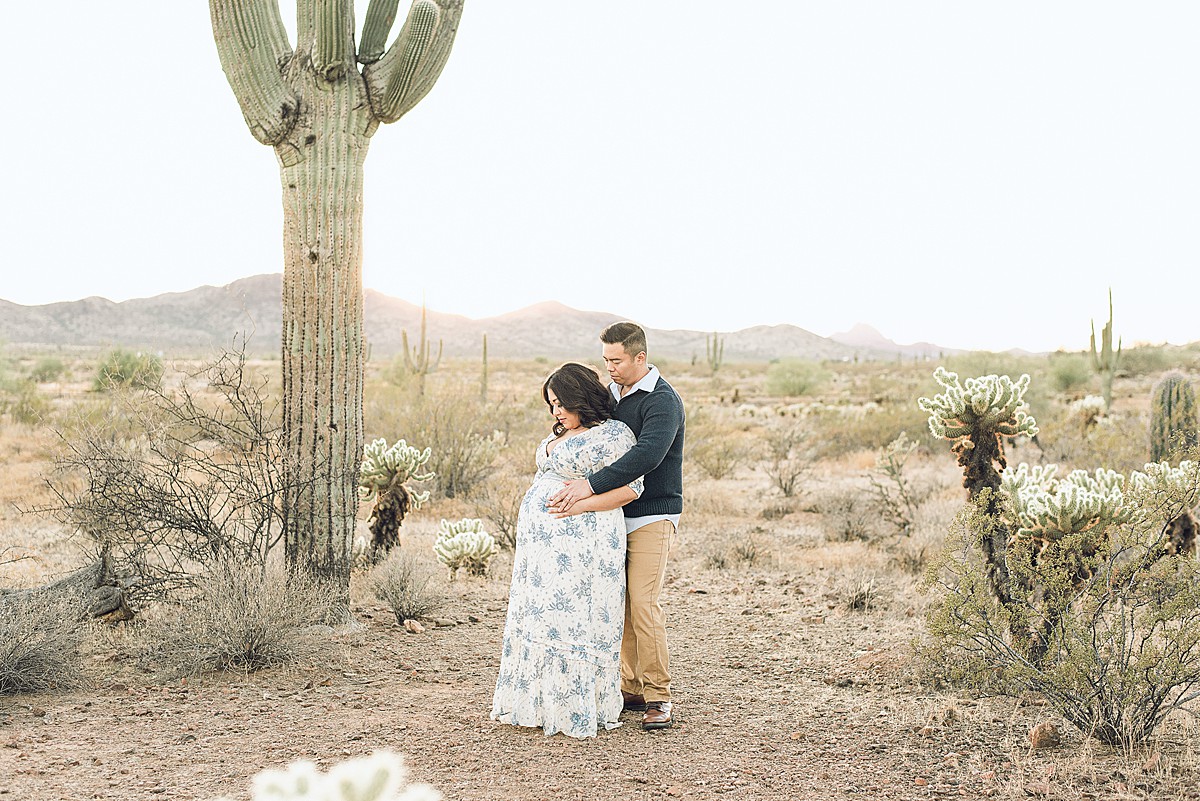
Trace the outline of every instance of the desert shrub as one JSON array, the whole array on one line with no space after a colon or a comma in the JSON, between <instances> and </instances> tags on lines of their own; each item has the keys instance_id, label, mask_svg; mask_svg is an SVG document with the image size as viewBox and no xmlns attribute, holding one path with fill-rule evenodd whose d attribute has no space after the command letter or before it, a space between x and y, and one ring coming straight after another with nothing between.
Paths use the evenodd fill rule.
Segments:
<instances>
[{"instance_id":1,"label":"desert shrub","mask_svg":"<svg viewBox=\"0 0 1200 801\"><path fill-rule=\"evenodd\" d=\"M85 532L112 558L117 573L131 577L130 597L133 602L161 597L190 584L195 566L214 560L232 558L263 565L285 529L286 460L277 399L268 392L266 379L257 379L246 369L244 352L229 352L182 380L174 392L157 387L135 394L119 393L98 425L83 420L59 435L63 448L50 483L57 502L43 509L74 529ZM200 397L192 387L205 384L208 394Z\"/></svg>"},{"instance_id":2,"label":"desert shrub","mask_svg":"<svg viewBox=\"0 0 1200 801\"><path fill-rule=\"evenodd\" d=\"M40 383L44 383L56 381L64 375L66 367L62 360L55 357L45 357L36 362L30 370L29 377L34 381Z\"/></svg>"},{"instance_id":3,"label":"desert shrub","mask_svg":"<svg viewBox=\"0 0 1200 801\"><path fill-rule=\"evenodd\" d=\"M263 566L234 559L219 559L208 563L185 596L161 610L162 614L148 621L146 629L148 644L144 656L177 676L227 670L252 672L263 668L288 664L319 653L326 640L312 630L330 618L337 593L302 570L288 570L280 565Z\"/></svg>"},{"instance_id":4,"label":"desert shrub","mask_svg":"<svg viewBox=\"0 0 1200 801\"><path fill-rule=\"evenodd\" d=\"M777 397L795 397L810 394L828 379L828 372L816 362L796 359L784 359L770 364L767 369L765 386L767 394Z\"/></svg>"},{"instance_id":5,"label":"desert shrub","mask_svg":"<svg viewBox=\"0 0 1200 801\"><path fill-rule=\"evenodd\" d=\"M867 612L878 607L882 599L880 589L874 574L854 571L843 578L835 592L839 606L847 611L856 612Z\"/></svg>"},{"instance_id":6,"label":"desert shrub","mask_svg":"<svg viewBox=\"0 0 1200 801\"><path fill-rule=\"evenodd\" d=\"M879 451L877 456L875 468L870 477L870 483L882 519L893 527L899 535L905 536L911 532L921 495L906 472L906 465L918 445L903 433Z\"/></svg>"},{"instance_id":7,"label":"desert shrub","mask_svg":"<svg viewBox=\"0 0 1200 801\"><path fill-rule=\"evenodd\" d=\"M433 582L433 571L413 554L403 549L394 549L384 561L372 569L368 577L368 583L375 596L389 605L399 624L405 620L425 617L441 608L445 601L444 596Z\"/></svg>"},{"instance_id":8,"label":"desert shrub","mask_svg":"<svg viewBox=\"0 0 1200 801\"><path fill-rule=\"evenodd\" d=\"M744 534L732 544L731 550L732 558L745 566L752 567L769 562L771 558L771 551L765 547L761 540L760 535L764 533L763 529L756 527L750 531Z\"/></svg>"},{"instance_id":9,"label":"desert shrub","mask_svg":"<svg viewBox=\"0 0 1200 801\"><path fill-rule=\"evenodd\" d=\"M855 452L878 450L906 432L918 445L927 446L933 445L933 439L929 434L923 415L913 407L910 399L902 403L869 404L864 406L827 406L815 411L808 419L819 444L818 452L821 457L834 458Z\"/></svg>"},{"instance_id":10,"label":"desert shrub","mask_svg":"<svg viewBox=\"0 0 1200 801\"><path fill-rule=\"evenodd\" d=\"M944 595L929 618L929 631L936 641L967 661L985 665L1007 693L1034 691L1044 696L1055 710L1082 731L1107 743L1132 746L1143 742L1172 711L1189 706L1200 694L1200 651L1200 563L1190 558L1157 558L1159 528L1125 524L1112 532L1106 547L1086 558L1086 578L1079 571L1080 551L1071 539L1037 561L1014 559L1011 587L1022 588L1008 604L997 603L973 544L990 525L976 514L965 514L951 531L947 554L933 583ZM1045 634L1035 655L1010 630L1015 617L1022 631L1039 630Z\"/></svg>"},{"instance_id":11,"label":"desert shrub","mask_svg":"<svg viewBox=\"0 0 1200 801\"><path fill-rule=\"evenodd\" d=\"M26 425L34 425L44 422L51 412L50 401L40 394L36 384L31 380L17 381L6 405L8 413L14 422Z\"/></svg>"},{"instance_id":12,"label":"desert shrub","mask_svg":"<svg viewBox=\"0 0 1200 801\"><path fill-rule=\"evenodd\" d=\"M1092 370L1087 356L1081 353L1072 353L1060 352L1051 355L1049 365L1050 384L1057 392L1068 392L1082 387L1088 384L1092 376Z\"/></svg>"},{"instance_id":13,"label":"desert shrub","mask_svg":"<svg viewBox=\"0 0 1200 801\"><path fill-rule=\"evenodd\" d=\"M474 504L476 516L487 520L491 525L490 529L500 547L510 550L515 549L517 537L517 527L521 505L530 483L530 476L519 475L511 470L498 470L490 475L476 494Z\"/></svg>"},{"instance_id":14,"label":"desert shrub","mask_svg":"<svg viewBox=\"0 0 1200 801\"><path fill-rule=\"evenodd\" d=\"M727 478L738 468L749 462L753 455L753 447L746 439L743 432L734 426L716 421L702 410L693 410L688 416L687 436L685 442L685 464L694 465L708 477L715 480Z\"/></svg>"},{"instance_id":15,"label":"desert shrub","mask_svg":"<svg viewBox=\"0 0 1200 801\"><path fill-rule=\"evenodd\" d=\"M1096 465L1126 473L1140 468L1145 464L1147 455L1147 419L1143 415L1123 413L1097 415L1089 426L1085 421L1086 410L1068 407L1049 417L1039 417L1039 425L1042 429L1038 436L1045 460L1073 468Z\"/></svg>"},{"instance_id":16,"label":"desert shrub","mask_svg":"<svg viewBox=\"0 0 1200 801\"><path fill-rule=\"evenodd\" d=\"M860 540L865 541L873 539L881 534L881 521L868 492L864 489L855 487L849 488L843 487L822 492L812 505L820 515L827 538L831 541L844 542Z\"/></svg>"},{"instance_id":17,"label":"desert shrub","mask_svg":"<svg viewBox=\"0 0 1200 801\"><path fill-rule=\"evenodd\" d=\"M69 598L48 596L32 592L10 597L0 596L0 695L55 690L77 685L83 676L79 648L84 632L80 604Z\"/></svg>"},{"instance_id":18,"label":"desert shrub","mask_svg":"<svg viewBox=\"0 0 1200 801\"><path fill-rule=\"evenodd\" d=\"M152 389L160 386L163 374L163 365L161 359L152 354L136 353L120 349L114 349L107 354L99 366L92 387L97 391L106 391L116 388Z\"/></svg>"},{"instance_id":19,"label":"desert shrub","mask_svg":"<svg viewBox=\"0 0 1200 801\"><path fill-rule=\"evenodd\" d=\"M765 428L761 436L767 456L761 464L773 487L788 499L795 496L802 490L802 479L814 469L816 457L816 444L807 424L798 420L776 420Z\"/></svg>"},{"instance_id":20,"label":"desert shrub","mask_svg":"<svg viewBox=\"0 0 1200 801\"><path fill-rule=\"evenodd\" d=\"M1136 376L1153 375L1170 369L1182 367L1183 358L1179 350L1165 346L1140 345L1122 350L1120 363L1121 371L1128 376Z\"/></svg>"}]
</instances>

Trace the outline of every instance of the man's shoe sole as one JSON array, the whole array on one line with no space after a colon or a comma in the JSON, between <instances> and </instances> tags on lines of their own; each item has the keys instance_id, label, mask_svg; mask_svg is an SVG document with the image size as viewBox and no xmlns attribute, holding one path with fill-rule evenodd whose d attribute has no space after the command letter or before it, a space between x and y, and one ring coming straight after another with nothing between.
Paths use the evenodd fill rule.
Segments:
<instances>
[{"instance_id":1,"label":"man's shoe sole","mask_svg":"<svg viewBox=\"0 0 1200 801\"><path fill-rule=\"evenodd\" d=\"M654 730L658 730L671 728L673 725L673 720L660 723L643 723L642 728L647 731Z\"/></svg>"}]
</instances>

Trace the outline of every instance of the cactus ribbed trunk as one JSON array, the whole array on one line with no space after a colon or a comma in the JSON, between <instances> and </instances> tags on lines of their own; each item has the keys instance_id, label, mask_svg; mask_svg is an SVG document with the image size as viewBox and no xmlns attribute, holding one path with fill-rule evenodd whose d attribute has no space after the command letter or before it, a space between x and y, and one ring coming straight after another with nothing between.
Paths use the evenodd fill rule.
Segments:
<instances>
[{"instance_id":1,"label":"cactus ribbed trunk","mask_svg":"<svg viewBox=\"0 0 1200 801\"><path fill-rule=\"evenodd\" d=\"M380 124L397 121L429 92L449 57L464 0L414 0L399 33L389 48L384 45L397 17L397 0L371 0L367 8L362 53L356 53L353 0L296 0L296 47L289 44L276 0L209 0L214 37L221 63L252 136L274 149L280 167L284 209L284 254L282 363L287 489L285 499L285 554L290 565L330 580L342 597L335 615L348 618L350 554L358 502L357 486L363 450L362 417L364 354L361 244L364 164L370 138Z\"/></svg>"},{"instance_id":2,"label":"cactus ribbed trunk","mask_svg":"<svg viewBox=\"0 0 1200 801\"><path fill-rule=\"evenodd\" d=\"M370 140L360 132L366 125L361 85L354 79L319 88L314 80L304 94L313 113L306 156L298 165L280 166L284 206L284 254L282 354L284 422L289 454L289 511L285 547L290 563L306 562L314 573L348 587L351 548L357 503L357 481L363 444L362 425L363 360L362 227L363 164Z\"/></svg>"}]
</instances>

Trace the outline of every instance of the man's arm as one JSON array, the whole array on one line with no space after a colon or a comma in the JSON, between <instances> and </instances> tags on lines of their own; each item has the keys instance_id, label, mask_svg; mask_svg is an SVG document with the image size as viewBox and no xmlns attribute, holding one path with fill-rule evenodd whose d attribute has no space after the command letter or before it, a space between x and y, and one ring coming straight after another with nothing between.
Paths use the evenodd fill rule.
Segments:
<instances>
[{"instance_id":1,"label":"man's arm","mask_svg":"<svg viewBox=\"0 0 1200 801\"><path fill-rule=\"evenodd\" d=\"M683 422L682 410L678 407L675 396L665 393L656 396L652 395L643 402L647 405L640 435L631 449L612 464L594 474L588 479L578 479L566 483L563 488L551 498L549 507L558 511L570 511L573 504L596 493L602 493L630 483L659 466L668 452Z\"/></svg>"}]
</instances>

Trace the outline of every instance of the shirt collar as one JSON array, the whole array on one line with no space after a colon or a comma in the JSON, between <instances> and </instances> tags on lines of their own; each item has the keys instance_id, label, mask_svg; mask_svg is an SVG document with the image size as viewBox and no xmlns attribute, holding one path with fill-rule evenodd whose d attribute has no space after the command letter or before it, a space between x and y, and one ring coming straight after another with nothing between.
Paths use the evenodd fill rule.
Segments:
<instances>
[{"instance_id":1,"label":"shirt collar","mask_svg":"<svg viewBox=\"0 0 1200 801\"><path fill-rule=\"evenodd\" d=\"M648 392L652 392L656 386L660 377L660 371L653 365L648 365L649 371L645 376L628 389L626 396L640 390ZM609 385L614 398L621 401L621 387L614 382Z\"/></svg>"}]
</instances>

